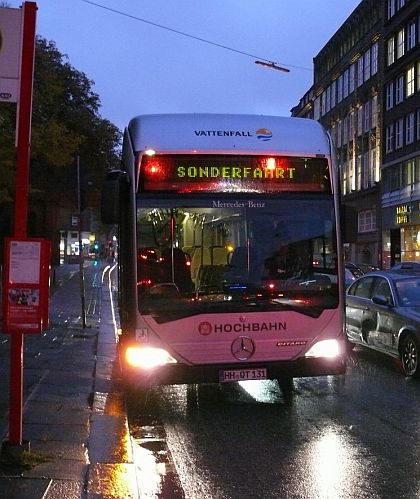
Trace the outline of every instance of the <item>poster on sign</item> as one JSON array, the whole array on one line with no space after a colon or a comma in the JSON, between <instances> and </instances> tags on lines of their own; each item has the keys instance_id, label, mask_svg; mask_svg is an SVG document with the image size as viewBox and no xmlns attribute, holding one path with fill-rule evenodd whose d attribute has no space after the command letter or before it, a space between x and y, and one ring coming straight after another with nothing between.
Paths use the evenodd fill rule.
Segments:
<instances>
[{"instance_id":1,"label":"poster on sign","mask_svg":"<svg viewBox=\"0 0 420 499\"><path fill-rule=\"evenodd\" d=\"M24 333L39 333L48 326L48 298L50 245L46 240L31 238L6 238L5 244L3 290L3 313L4 331L10 333L17 331Z\"/></svg>"}]
</instances>

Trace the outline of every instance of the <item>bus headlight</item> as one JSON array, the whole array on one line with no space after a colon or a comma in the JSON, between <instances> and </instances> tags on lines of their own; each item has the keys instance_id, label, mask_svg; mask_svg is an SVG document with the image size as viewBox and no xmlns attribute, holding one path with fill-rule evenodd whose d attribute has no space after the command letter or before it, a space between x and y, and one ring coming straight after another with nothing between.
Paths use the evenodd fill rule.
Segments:
<instances>
[{"instance_id":1,"label":"bus headlight","mask_svg":"<svg viewBox=\"0 0 420 499\"><path fill-rule=\"evenodd\" d=\"M323 357L332 358L336 357L340 355L342 350L340 346L340 342L335 339L328 339L326 340L322 340L316 343L306 352L305 357Z\"/></svg>"},{"instance_id":2,"label":"bus headlight","mask_svg":"<svg viewBox=\"0 0 420 499\"><path fill-rule=\"evenodd\" d=\"M146 369L150 369L167 364L175 363L177 362L168 352L161 348L143 347L132 346L127 348L126 351L125 357L128 364L133 367L137 367Z\"/></svg>"}]
</instances>

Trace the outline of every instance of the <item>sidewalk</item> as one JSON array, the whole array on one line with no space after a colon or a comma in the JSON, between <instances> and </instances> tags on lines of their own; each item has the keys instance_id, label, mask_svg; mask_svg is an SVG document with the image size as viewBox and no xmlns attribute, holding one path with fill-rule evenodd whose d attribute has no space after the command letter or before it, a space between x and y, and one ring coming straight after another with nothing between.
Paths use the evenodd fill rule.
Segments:
<instances>
[{"instance_id":1,"label":"sidewalk","mask_svg":"<svg viewBox=\"0 0 420 499\"><path fill-rule=\"evenodd\" d=\"M25 456L26 466L0 465L0 498L15 499L78 499L109 498L134 499L138 497L132 453L123 399L118 390L118 377L116 363L115 325L112 314L110 293L107 278L102 282L102 272L105 265L93 267L90 261L84 271L85 277L86 329L81 328L80 311L80 285L78 265L66 265L56 269L50 301L50 326L45 335L25 335L25 348L24 375L32 376L37 381L25 400L23 415L23 439L29 441L31 451ZM2 441L7 440L8 426L0 427ZM32 357L26 354L27 347L37 352Z\"/></svg>"}]
</instances>

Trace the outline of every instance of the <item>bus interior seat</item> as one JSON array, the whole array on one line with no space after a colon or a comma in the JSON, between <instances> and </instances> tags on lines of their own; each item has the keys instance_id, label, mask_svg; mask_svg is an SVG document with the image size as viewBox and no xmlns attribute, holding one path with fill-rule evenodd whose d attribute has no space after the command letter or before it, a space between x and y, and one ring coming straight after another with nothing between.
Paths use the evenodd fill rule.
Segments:
<instances>
[{"instance_id":1,"label":"bus interior seat","mask_svg":"<svg viewBox=\"0 0 420 499\"><path fill-rule=\"evenodd\" d=\"M210 246L211 256L211 261L212 265L227 265L228 253L225 247L223 246L212 246L211 248Z\"/></svg>"},{"instance_id":2,"label":"bus interior seat","mask_svg":"<svg viewBox=\"0 0 420 499\"><path fill-rule=\"evenodd\" d=\"M191 291L192 287L191 276L191 272L189 264L189 256L179 248L166 248L162 250L161 263L163 271L163 280L170 283L172 279L172 267L171 260L173 254L174 270L174 282L182 291L187 292Z\"/></svg>"},{"instance_id":3,"label":"bus interior seat","mask_svg":"<svg viewBox=\"0 0 420 499\"><path fill-rule=\"evenodd\" d=\"M194 246L184 246L183 248L182 246L182 251L190 256L191 259L193 255L196 247Z\"/></svg>"},{"instance_id":4,"label":"bus interior seat","mask_svg":"<svg viewBox=\"0 0 420 499\"><path fill-rule=\"evenodd\" d=\"M210 251L208 247L198 247L194 252L191 261L191 276L194 283L195 283L199 270L200 266L205 265L210 265L211 261Z\"/></svg>"}]
</instances>

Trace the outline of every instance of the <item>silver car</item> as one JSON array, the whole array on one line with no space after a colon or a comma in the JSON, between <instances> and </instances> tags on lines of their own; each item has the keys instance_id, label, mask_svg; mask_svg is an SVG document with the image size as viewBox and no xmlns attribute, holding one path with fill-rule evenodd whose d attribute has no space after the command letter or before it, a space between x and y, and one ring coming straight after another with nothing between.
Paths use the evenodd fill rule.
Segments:
<instances>
[{"instance_id":1,"label":"silver car","mask_svg":"<svg viewBox=\"0 0 420 499\"><path fill-rule=\"evenodd\" d=\"M359 278L348 287L346 299L346 329L350 348L357 344L374 349L388 355L401 359L403 369L406 376L420 376L419 358L420 346L420 272L403 270L390 270L370 273Z\"/></svg>"}]
</instances>

